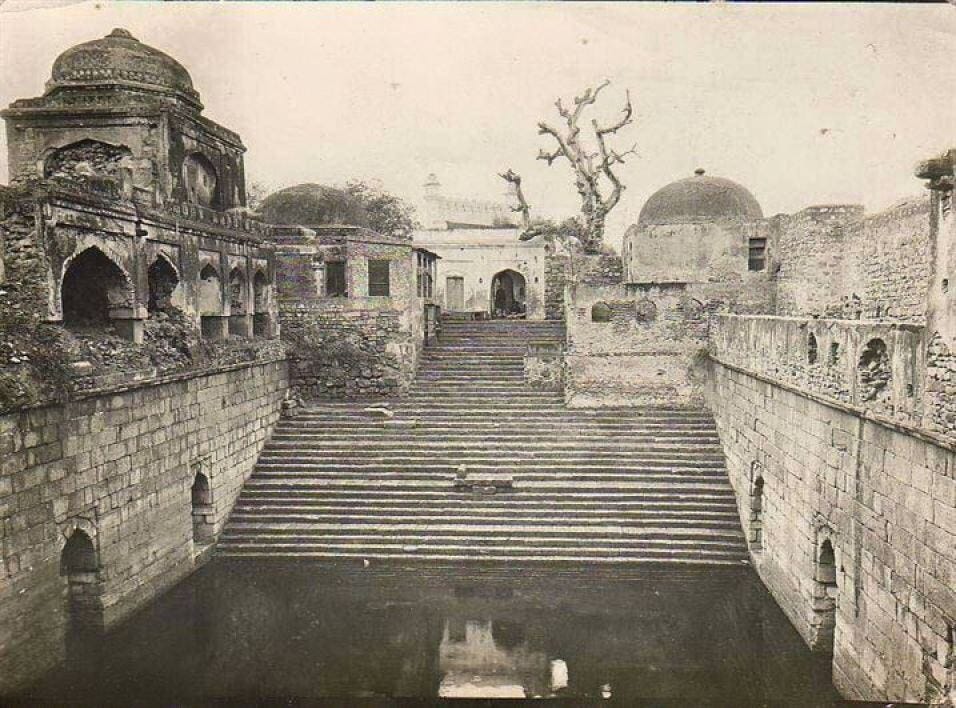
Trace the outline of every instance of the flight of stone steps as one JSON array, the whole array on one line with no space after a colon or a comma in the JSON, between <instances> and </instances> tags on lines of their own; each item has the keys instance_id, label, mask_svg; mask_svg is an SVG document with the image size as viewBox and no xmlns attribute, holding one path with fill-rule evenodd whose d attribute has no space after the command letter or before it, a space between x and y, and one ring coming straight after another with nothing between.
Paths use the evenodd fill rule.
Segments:
<instances>
[{"instance_id":1,"label":"flight of stone steps","mask_svg":"<svg viewBox=\"0 0 956 708\"><path fill-rule=\"evenodd\" d=\"M384 403L314 403L298 416L280 421L232 513L216 552L219 557L456 562L464 561L600 563L650 563L739 564L746 556L744 540L712 417L704 410L658 408L582 410L565 408L560 393L531 390L523 381L523 356L529 341L564 343L564 330L559 322L494 321L446 322L439 342L425 351L416 382L406 397ZM365 410L370 406L387 406L392 417Z\"/></svg>"}]
</instances>

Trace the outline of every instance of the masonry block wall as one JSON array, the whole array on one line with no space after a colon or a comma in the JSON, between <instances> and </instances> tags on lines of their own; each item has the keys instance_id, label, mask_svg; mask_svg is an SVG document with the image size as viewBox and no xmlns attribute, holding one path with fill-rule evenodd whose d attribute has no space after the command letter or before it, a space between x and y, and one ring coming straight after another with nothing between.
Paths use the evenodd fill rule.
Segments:
<instances>
[{"instance_id":1,"label":"masonry block wall","mask_svg":"<svg viewBox=\"0 0 956 708\"><path fill-rule=\"evenodd\" d=\"M391 310L365 310L331 309L325 304L287 303L281 310L282 335L298 345L297 353L290 361L291 382L297 394L307 399L339 399L394 396L407 389L414 377L416 359L415 338L411 332L403 330L398 312Z\"/></svg>"},{"instance_id":2,"label":"masonry block wall","mask_svg":"<svg viewBox=\"0 0 956 708\"><path fill-rule=\"evenodd\" d=\"M770 220L777 244L775 256L778 265L777 315L808 315L855 319L891 319L922 322L926 315L926 297L931 265L929 199L917 199L904 202L881 212L863 217L862 207L854 205L830 205L809 207L792 215L781 215Z\"/></svg>"},{"instance_id":3,"label":"masonry block wall","mask_svg":"<svg viewBox=\"0 0 956 708\"><path fill-rule=\"evenodd\" d=\"M689 296L679 287L658 286L633 293L624 285L578 283L573 288L572 306L567 311L567 340L565 393L568 404L577 407L612 405L626 406L702 402L702 370L697 363L700 354L707 349L708 313L700 302Z\"/></svg>"},{"instance_id":4,"label":"masonry block wall","mask_svg":"<svg viewBox=\"0 0 956 708\"><path fill-rule=\"evenodd\" d=\"M114 624L193 570L198 549L218 534L279 414L289 381L284 360L172 376L121 390L103 391L66 403L0 416L0 508L3 566L0 570L0 694L17 688L57 662L62 656L70 621L103 628ZM74 574L63 551L74 535L93 542L82 573ZM193 487L201 474L206 486ZM201 539L194 540L198 525L202 527ZM79 606L85 616L75 616Z\"/></svg>"},{"instance_id":5,"label":"masonry block wall","mask_svg":"<svg viewBox=\"0 0 956 708\"><path fill-rule=\"evenodd\" d=\"M838 689L849 698L872 700L938 701L956 691L953 639L956 622L956 455L950 442L901 424L878 420L862 406L836 403L760 374L718 360L713 362L708 397L716 419L742 521L749 534L753 561L758 573L799 632L816 651L833 654L833 676Z\"/></svg>"}]
</instances>

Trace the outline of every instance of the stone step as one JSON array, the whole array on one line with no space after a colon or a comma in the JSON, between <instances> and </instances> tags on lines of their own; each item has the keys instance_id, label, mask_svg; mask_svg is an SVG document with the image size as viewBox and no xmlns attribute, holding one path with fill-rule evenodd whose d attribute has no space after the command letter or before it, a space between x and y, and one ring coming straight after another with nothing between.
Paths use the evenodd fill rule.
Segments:
<instances>
[{"instance_id":1,"label":"stone step","mask_svg":"<svg viewBox=\"0 0 956 708\"><path fill-rule=\"evenodd\" d=\"M698 451L681 453L676 451L646 452L623 452L608 450L558 450L542 448L536 450L516 449L512 451L483 449L441 448L446 456L436 458L435 451L409 443L404 450L375 449L371 447L364 449L315 445L302 445L285 448L270 447L261 454L260 461L319 462L326 460L361 460L365 462L398 463L402 465L414 465L440 462L455 465L497 461L506 453L509 459L527 464L568 465L580 462L595 462L622 467L658 463L698 464L702 468L724 469L723 459L716 450L706 454ZM447 456L450 451L455 456Z\"/></svg>"},{"instance_id":2,"label":"stone step","mask_svg":"<svg viewBox=\"0 0 956 708\"><path fill-rule=\"evenodd\" d=\"M470 560L477 559L523 561L539 560L546 561L569 561L581 563L606 561L631 562L672 562L679 559L688 562L712 560L738 564L745 562L745 553L736 546L702 547L695 541L683 547L670 541L633 548L610 548L552 543L542 543L534 547L511 547L505 546L477 547L473 544L411 544L380 542L346 543L311 543L270 541L235 543L227 539L220 543L217 556L262 554L272 557L283 556L297 558L307 557L402 558L424 558Z\"/></svg>"},{"instance_id":3,"label":"stone step","mask_svg":"<svg viewBox=\"0 0 956 708\"><path fill-rule=\"evenodd\" d=\"M527 472L512 475L513 486L498 492L498 496L505 498L525 490L547 491L562 498L573 497L579 489L594 489L600 487L639 490L650 493L678 492L685 495L692 495L701 492L716 494L722 489L724 480L717 475L679 473L669 475L665 473L619 474L539 473ZM454 475L447 473L440 474L407 470L364 470L360 471L281 466L271 467L257 466L254 476L246 483L250 490L271 486L286 489L305 489L347 485L371 490L398 487L417 488L428 485L445 490L451 495L471 493L465 488L456 488ZM501 472L482 471L475 474L506 474Z\"/></svg>"},{"instance_id":4,"label":"stone step","mask_svg":"<svg viewBox=\"0 0 956 708\"><path fill-rule=\"evenodd\" d=\"M683 513L730 515L737 517L736 505L728 509L723 503L732 496L703 494L683 497L666 494L653 494L649 493L622 495L585 493L558 497L545 493L532 493L525 490L516 490L500 495L447 494L441 491L424 491L359 489L339 490L303 490L294 499L290 499L283 488L263 488L249 487L237 504L243 504L248 500L273 508L277 504L286 504L292 507L344 509L368 504L368 510L380 508L402 513L424 512L435 513L445 510L452 512L478 511L482 513L539 514L565 513L586 515L640 513L654 514Z\"/></svg>"},{"instance_id":5,"label":"stone step","mask_svg":"<svg viewBox=\"0 0 956 708\"><path fill-rule=\"evenodd\" d=\"M384 509L377 513L349 513L339 508L326 512L307 509L276 507L262 508L245 506L235 508L230 517L230 523L237 524L254 522L267 524L271 527L279 525L325 523L339 527L343 525L390 524L399 527L424 524L430 529L442 523L462 524L468 526L500 525L509 524L517 526L534 525L546 521L561 523L566 520L556 513L549 516L539 514L525 517L501 514L483 514L469 515L457 510L449 510L445 513L396 514L394 510ZM567 517L566 521L578 526L641 528L645 527L674 529L697 528L739 532L739 520L728 512L720 516L694 516L674 514L647 516L645 511L628 516L594 516L578 515Z\"/></svg>"}]
</instances>

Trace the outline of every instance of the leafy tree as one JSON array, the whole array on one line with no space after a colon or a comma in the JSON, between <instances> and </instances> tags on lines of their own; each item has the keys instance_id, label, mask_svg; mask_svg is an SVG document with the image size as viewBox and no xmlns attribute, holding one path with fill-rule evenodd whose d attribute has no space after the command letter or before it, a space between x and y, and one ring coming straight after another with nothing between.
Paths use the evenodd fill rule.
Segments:
<instances>
[{"instance_id":1,"label":"leafy tree","mask_svg":"<svg viewBox=\"0 0 956 708\"><path fill-rule=\"evenodd\" d=\"M345 191L359 202L365 214L368 228L385 235L401 238L410 239L413 231L418 225L416 220L414 207L403 200L383 190L360 181L351 181L346 184Z\"/></svg>"},{"instance_id":2,"label":"leafy tree","mask_svg":"<svg viewBox=\"0 0 956 708\"><path fill-rule=\"evenodd\" d=\"M384 235L409 239L417 224L414 217L414 208L399 198L381 189L360 181L350 181L343 187L331 187L311 183L298 185L280 190L262 200L258 211L261 218L270 223L296 225L350 225L368 228Z\"/></svg>"}]
</instances>

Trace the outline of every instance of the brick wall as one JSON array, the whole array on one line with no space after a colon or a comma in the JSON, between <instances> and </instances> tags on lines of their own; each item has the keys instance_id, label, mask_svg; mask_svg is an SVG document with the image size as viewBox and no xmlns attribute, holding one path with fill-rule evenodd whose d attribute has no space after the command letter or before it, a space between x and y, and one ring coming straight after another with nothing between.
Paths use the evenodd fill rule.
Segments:
<instances>
[{"instance_id":1,"label":"brick wall","mask_svg":"<svg viewBox=\"0 0 956 708\"><path fill-rule=\"evenodd\" d=\"M60 405L41 407L0 417L0 540L4 567L0 568L0 694L24 683L62 658L68 620L68 584L60 569L61 551L74 529L81 529L94 543L98 570L87 579L95 625L111 626L194 568L193 514L191 488L198 472L209 480L210 494L204 518L212 535L218 534L278 416L288 383L285 361L276 361L173 376L121 390L105 391Z\"/></svg>"},{"instance_id":2,"label":"brick wall","mask_svg":"<svg viewBox=\"0 0 956 708\"><path fill-rule=\"evenodd\" d=\"M708 391L743 522L750 535L753 563L764 582L805 640L819 652L833 651L834 681L844 695L855 699L936 701L954 692L953 627L956 620L956 456L951 447L906 427L880 422L851 404L836 404L715 361ZM834 565L826 562L826 544L834 548Z\"/></svg>"}]
</instances>

